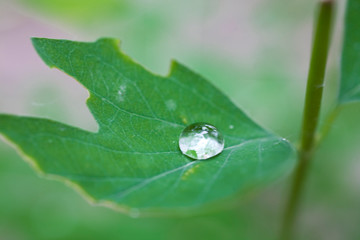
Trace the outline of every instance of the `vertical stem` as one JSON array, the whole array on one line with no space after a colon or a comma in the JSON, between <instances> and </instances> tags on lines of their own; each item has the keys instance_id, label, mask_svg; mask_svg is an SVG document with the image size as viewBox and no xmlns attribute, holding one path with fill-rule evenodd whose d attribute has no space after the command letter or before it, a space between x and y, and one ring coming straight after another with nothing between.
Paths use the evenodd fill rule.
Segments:
<instances>
[{"instance_id":1,"label":"vertical stem","mask_svg":"<svg viewBox=\"0 0 360 240\"><path fill-rule=\"evenodd\" d=\"M322 0L319 4L318 8L319 8L315 27L310 65L308 76L303 119L302 125L300 145L299 151L298 164L295 170L291 190L286 207L282 226L281 239L286 240L291 239L295 222L298 212L299 204L310 160L311 160L314 147L316 130L318 123L324 84L324 78L329 46L334 6L334 0Z\"/></svg>"},{"instance_id":2,"label":"vertical stem","mask_svg":"<svg viewBox=\"0 0 360 240\"><path fill-rule=\"evenodd\" d=\"M326 63L328 54L328 50L332 21L334 1L329 0L320 2L320 10L318 16L315 32L309 71L308 78L305 101L302 129L300 151L305 152L310 152L314 144L314 138L318 121L321 104L322 95L324 84L324 79Z\"/></svg>"}]
</instances>

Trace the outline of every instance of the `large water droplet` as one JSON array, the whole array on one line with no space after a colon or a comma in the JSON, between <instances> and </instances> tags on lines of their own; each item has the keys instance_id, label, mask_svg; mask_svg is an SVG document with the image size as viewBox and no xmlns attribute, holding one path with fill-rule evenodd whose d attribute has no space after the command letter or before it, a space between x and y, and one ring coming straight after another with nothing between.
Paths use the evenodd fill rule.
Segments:
<instances>
[{"instance_id":1,"label":"large water droplet","mask_svg":"<svg viewBox=\"0 0 360 240\"><path fill-rule=\"evenodd\" d=\"M200 160L203 159L207 159L217 155L223 151L224 145L224 140L222 134L213 126L209 124L205 123L195 123L186 127L183 131L180 136L179 143L179 147L183 154L191 158Z\"/></svg>"}]
</instances>

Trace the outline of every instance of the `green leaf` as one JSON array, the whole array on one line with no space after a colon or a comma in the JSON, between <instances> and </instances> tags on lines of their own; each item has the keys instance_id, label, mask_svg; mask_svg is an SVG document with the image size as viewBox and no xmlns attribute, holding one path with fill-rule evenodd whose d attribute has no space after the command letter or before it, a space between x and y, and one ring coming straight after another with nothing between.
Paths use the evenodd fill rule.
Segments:
<instances>
[{"instance_id":1,"label":"green leaf","mask_svg":"<svg viewBox=\"0 0 360 240\"><path fill-rule=\"evenodd\" d=\"M345 15L345 28L343 48L342 56L341 69L341 77L339 98L339 102L342 103L355 102L360 101L360 33L359 29L360 19L360 1L356 0L348 0Z\"/></svg>"},{"instance_id":2,"label":"green leaf","mask_svg":"<svg viewBox=\"0 0 360 240\"><path fill-rule=\"evenodd\" d=\"M118 41L111 39L101 39L92 43L34 38L33 43L38 53L49 66L58 68L78 80L90 93L87 104L99 126L99 132L90 132L49 120L0 114L0 133L17 146L34 167L46 175L60 177L85 194L92 202L113 207L123 211L128 211L133 208L146 212L162 209L181 209L200 206L255 188L290 171L294 164L295 152L290 143L264 130L252 121L225 96L203 78L176 62L172 63L170 74L166 77L153 75L118 50ZM225 138L225 148L221 154L209 160L194 161L182 154L178 147L179 135L187 125L196 122L206 122L216 126Z\"/></svg>"}]
</instances>

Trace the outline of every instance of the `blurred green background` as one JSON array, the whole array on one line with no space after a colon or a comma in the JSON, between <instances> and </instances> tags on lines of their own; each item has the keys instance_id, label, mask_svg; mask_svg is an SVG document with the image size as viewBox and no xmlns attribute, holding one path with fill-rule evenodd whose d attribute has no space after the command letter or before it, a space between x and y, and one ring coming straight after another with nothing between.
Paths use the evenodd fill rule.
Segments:
<instances>
[{"instance_id":1,"label":"blurred green background","mask_svg":"<svg viewBox=\"0 0 360 240\"><path fill-rule=\"evenodd\" d=\"M93 131L98 127L84 104L88 94L76 81L56 70L51 70L42 62L31 46L30 37L61 38L84 41L93 41L100 37L106 36L121 39L121 47L129 55L152 71L166 75L171 59L176 59L203 75L224 92L240 107L264 127L296 143L299 131L311 42L312 24L315 2L311 0L296 1L278 0L186 0L180 1L164 0L0 0L0 112L45 117ZM0 240L47 239L222 239L277 239L289 177L282 179L260 192L254 193L241 199L235 208L219 211L209 209L208 213L196 213L192 216L164 218L132 218L102 207L91 206L77 193L60 182L41 179L4 141L0 142ZM360 150L357 146L360 142L360 104L354 104L346 107L336 121L328 137L321 145L309 175L297 231L297 239L360 239ZM324 101L323 117L328 112L335 100L337 92L344 1L338 1L337 23L328 66L326 91Z\"/></svg>"}]
</instances>

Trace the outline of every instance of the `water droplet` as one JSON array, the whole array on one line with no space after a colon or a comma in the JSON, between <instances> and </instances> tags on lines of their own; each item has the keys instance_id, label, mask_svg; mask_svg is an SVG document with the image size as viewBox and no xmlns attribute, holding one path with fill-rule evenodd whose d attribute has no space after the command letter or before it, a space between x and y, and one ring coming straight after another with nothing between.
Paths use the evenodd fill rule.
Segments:
<instances>
[{"instance_id":1,"label":"water droplet","mask_svg":"<svg viewBox=\"0 0 360 240\"><path fill-rule=\"evenodd\" d=\"M124 101L124 97L126 92L126 85L121 85L118 90L117 92L118 96L117 97L118 101L120 101L120 102Z\"/></svg>"},{"instance_id":2,"label":"water droplet","mask_svg":"<svg viewBox=\"0 0 360 240\"><path fill-rule=\"evenodd\" d=\"M173 111L175 110L177 106L175 101L171 99L169 100L168 100L165 102L166 106L168 109L168 110Z\"/></svg>"},{"instance_id":3,"label":"water droplet","mask_svg":"<svg viewBox=\"0 0 360 240\"><path fill-rule=\"evenodd\" d=\"M229 129L233 129L235 127L233 125L229 125Z\"/></svg>"},{"instance_id":4,"label":"water droplet","mask_svg":"<svg viewBox=\"0 0 360 240\"><path fill-rule=\"evenodd\" d=\"M194 159L207 159L217 155L223 151L224 145L224 140L222 134L213 126L209 124L205 123L195 123L186 127L180 135L179 144L180 149L184 155Z\"/></svg>"}]
</instances>

